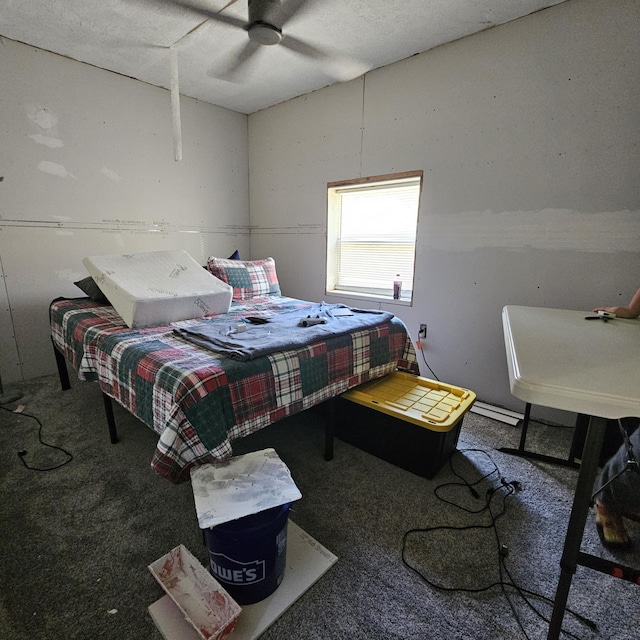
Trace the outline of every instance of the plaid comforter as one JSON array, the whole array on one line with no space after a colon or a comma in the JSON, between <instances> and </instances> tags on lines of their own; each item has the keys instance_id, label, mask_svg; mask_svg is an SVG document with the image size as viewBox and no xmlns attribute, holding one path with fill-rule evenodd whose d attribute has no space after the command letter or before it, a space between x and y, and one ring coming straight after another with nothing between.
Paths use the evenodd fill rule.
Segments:
<instances>
[{"instance_id":1,"label":"plaid comforter","mask_svg":"<svg viewBox=\"0 0 640 640\"><path fill-rule=\"evenodd\" d=\"M100 389L160 435L151 465L157 473L176 483L188 480L191 465L227 458L232 455L231 442L283 418L311 407L366 381L392 372L399 368L417 372L416 354L404 323L394 316L390 321L287 351L280 351L244 362L238 362L187 342L174 333L174 326L186 326L199 320L133 330L128 328L112 306L81 299L56 299L49 308L53 343L77 371L80 379L98 381ZM233 302L229 313L214 317L218 321L233 325L246 316L301 310L314 303L277 296L252 300L248 303Z\"/></svg>"}]
</instances>

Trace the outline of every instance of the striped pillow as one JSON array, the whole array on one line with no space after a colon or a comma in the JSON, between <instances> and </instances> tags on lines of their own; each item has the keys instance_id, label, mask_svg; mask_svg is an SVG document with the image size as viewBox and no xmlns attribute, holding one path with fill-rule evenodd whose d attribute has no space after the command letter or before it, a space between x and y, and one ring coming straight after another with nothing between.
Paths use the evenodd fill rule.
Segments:
<instances>
[{"instance_id":1,"label":"striped pillow","mask_svg":"<svg viewBox=\"0 0 640 640\"><path fill-rule=\"evenodd\" d=\"M213 275L233 287L233 300L240 301L249 300L255 297L263 297L269 295L281 295L274 259L270 257L261 260L249 261L233 260L214 257L208 257L207 268Z\"/></svg>"}]
</instances>

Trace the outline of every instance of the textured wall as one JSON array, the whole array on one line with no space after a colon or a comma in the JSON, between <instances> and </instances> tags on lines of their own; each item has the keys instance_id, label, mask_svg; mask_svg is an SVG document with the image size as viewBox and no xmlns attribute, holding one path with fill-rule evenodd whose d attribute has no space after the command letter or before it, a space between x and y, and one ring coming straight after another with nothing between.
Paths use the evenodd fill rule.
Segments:
<instances>
[{"instance_id":1,"label":"textured wall","mask_svg":"<svg viewBox=\"0 0 640 640\"><path fill-rule=\"evenodd\" d=\"M422 168L424 172L413 306L381 304L404 319L415 338L420 321L429 324L426 359L441 380L475 390L480 399L516 409L523 407L509 392L500 310L507 304L583 309L626 302L640 285L640 77L636 69L640 53L640 7L634 0L574 0L369 73L352 83L330 87L249 116L252 254L276 256L283 292L299 297L324 298L326 182Z\"/></svg>"},{"instance_id":2,"label":"textured wall","mask_svg":"<svg viewBox=\"0 0 640 640\"><path fill-rule=\"evenodd\" d=\"M169 92L11 41L0 41L0 174L4 179L0 184L0 366L4 383L54 372L55 366L48 332L48 305L54 297L82 295L72 282L87 275L81 261L83 256L183 248L200 262L211 254L227 257L236 247L247 256L249 241L247 120L243 115L183 97L181 104L183 144L183 161L174 162Z\"/></svg>"}]
</instances>

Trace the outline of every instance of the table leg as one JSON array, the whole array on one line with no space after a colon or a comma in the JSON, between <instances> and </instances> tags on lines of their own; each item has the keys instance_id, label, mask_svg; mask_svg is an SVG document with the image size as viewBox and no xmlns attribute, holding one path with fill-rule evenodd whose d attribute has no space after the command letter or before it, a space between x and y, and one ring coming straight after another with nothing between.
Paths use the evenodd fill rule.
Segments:
<instances>
[{"instance_id":1,"label":"table leg","mask_svg":"<svg viewBox=\"0 0 640 640\"><path fill-rule=\"evenodd\" d=\"M525 453L525 447L526 439L530 417L531 409L531 403L526 403L525 410L521 432L521 436L518 449L519 454Z\"/></svg>"},{"instance_id":2,"label":"table leg","mask_svg":"<svg viewBox=\"0 0 640 640\"><path fill-rule=\"evenodd\" d=\"M547 637L547 640L555 640L559 638L572 579L576 569L585 525L591 502L591 498L597 473L600 453L604 438L606 423L605 418L591 417L589 424L572 507L566 534L562 557L560 562L561 570L555 597L553 610Z\"/></svg>"},{"instance_id":3,"label":"table leg","mask_svg":"<svg viewBox=\"0 0 640 640\"><path fill-rule=\"evenodd\" d=\"M517 449L506 447L500 447L498 451L516 456L574 468L578 468L579 464L575 460L575 447L573 441L568 459L565 459L529 451L525 449L526 440L530 418L531 404L527 403L525 409L519 445Z\"/></svg>"},{"instance_id":4,"label":"table leg","mask_svg":"<svg viewBox=\"0 0 640 640\"><path fill-rule=\"evenodd\" d=\"M584 442L582 442L582 446L579 446L581 441L582 433L586 433L589 422L589 415L578 414L576 420L569 457L570 461L575 461L576 458L582 458L582 451L584 447Z\"/></svg>"}]
</instances>

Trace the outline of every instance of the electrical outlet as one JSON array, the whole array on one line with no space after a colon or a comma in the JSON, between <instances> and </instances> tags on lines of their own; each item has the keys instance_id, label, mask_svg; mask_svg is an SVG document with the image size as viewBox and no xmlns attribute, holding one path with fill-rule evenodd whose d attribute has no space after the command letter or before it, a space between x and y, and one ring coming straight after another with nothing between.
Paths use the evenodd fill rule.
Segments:
<instances>
[{"instance_id":1,"label":"electrical outlet","mask_svg":"<svg viewBox=\"0 0 640 640\"><path fill-rule=\"evenodd\" d=\"M425 323L421 323L419 327L419 331L418 336L423 339L426 339L427 335L427 324Z\"/></svg>"}]
</instances>

